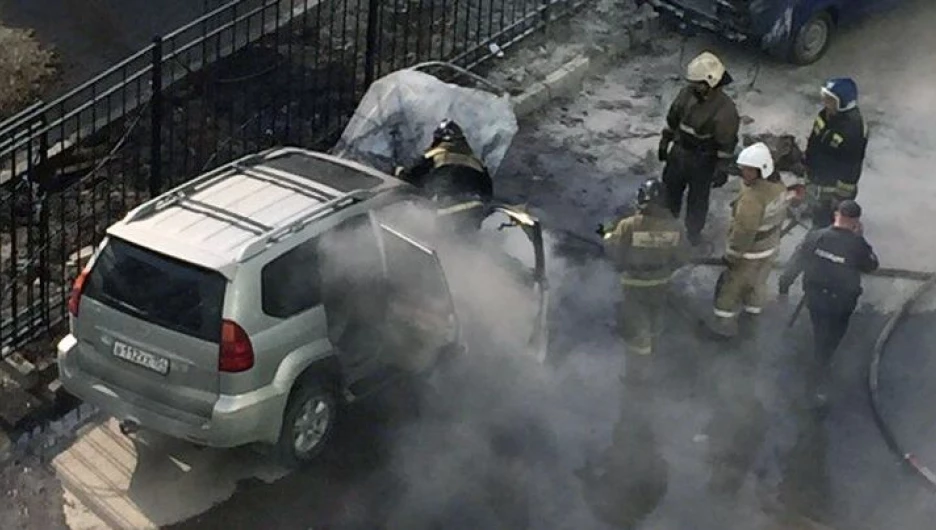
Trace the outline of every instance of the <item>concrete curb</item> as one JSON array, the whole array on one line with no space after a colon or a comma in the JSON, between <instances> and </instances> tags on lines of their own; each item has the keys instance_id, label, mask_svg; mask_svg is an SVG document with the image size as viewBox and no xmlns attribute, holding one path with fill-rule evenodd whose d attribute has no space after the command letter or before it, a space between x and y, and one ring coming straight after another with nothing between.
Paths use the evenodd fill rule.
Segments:
<instances>
[{"instance_id":1,"label":"concrete curb","mask_svg":"<svg viewBox=\"0 0 936 530\"><path fill-rule=\"evenodd\" d=\"M519 118L523 118L541 109L554 99L571 96L580 91L586 78L607 69L610 64L627 52L650 41L659 28L658 15L650 9L638 14L621 30L624 34L609 46L595 51L590 58L587 54L580 54L568 61L541 81L537 81L528 87L520 94L512 98L515 115Z\"/></svg>"}]
</instances>

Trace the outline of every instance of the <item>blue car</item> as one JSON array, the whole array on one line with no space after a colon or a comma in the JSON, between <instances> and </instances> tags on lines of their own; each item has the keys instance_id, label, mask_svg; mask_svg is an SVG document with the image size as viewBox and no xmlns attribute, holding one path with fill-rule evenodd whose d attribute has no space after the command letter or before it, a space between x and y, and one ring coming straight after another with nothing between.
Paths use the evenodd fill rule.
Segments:
<instances>
[{"instance_id":1,"label":"blue car","mask_svg":"<svg viewBox=\"0 0 936 530\"><path fill-rule=\"evenodd\" d=\"M795 64L803 65L813 63L823 56L830 44L836 29L868 14L897 4L902 0L637 0L638 4L649 3L661 16L664 21L674 22L684 33L691 34L700 29L711 31L730 40L756 45L772 54Z\"/></svg>"}]
</instances>

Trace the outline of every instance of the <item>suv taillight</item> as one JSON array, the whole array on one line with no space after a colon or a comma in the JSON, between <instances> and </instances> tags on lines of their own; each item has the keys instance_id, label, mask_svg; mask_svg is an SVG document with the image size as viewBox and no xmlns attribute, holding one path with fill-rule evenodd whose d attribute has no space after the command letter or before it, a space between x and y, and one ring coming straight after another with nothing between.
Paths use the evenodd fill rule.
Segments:
<instances>
[{"instance_id":1,"label":"suv taillight","mask_svg":"<svg viewBox=\"0 0 936 530\"><path fill-rule=\"evenodd\" d=\"M68 302L68 312L74 317L78 317L81 298L89 272L90 267L85 267L74 281Z\"/></svg>"},{"instance_id":2,"label":"suv taillight","mask_svg":"<svg viewBox=\"0 0 936 530\"><path fill-rule=\"evenodd\" d=\"M254 364L254 353L249 337L242 327L235 322L228 320L223 320L222 325L219 355L219 371L224 372L242 372L251 369Z\"/></svg>"}]
</instances>

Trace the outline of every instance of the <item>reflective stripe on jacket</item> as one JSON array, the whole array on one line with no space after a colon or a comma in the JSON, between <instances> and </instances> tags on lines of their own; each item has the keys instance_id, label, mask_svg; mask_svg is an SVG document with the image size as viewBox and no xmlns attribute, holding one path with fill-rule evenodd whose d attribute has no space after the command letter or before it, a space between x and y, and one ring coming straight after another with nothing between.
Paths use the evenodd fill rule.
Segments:
<instances>
[{"instance_id":1,"label":"reflective stripe on jacket","mask_svg":"<svg viewBox=\"0 0 936 530\"><path fill-rule=\"evenodd\" d=\"M787 214L787 199L786 188L782 182L763 179L757 179L752 184L743 186L738 196L732 204L732 221L729 231L726 254L730 257L755 260L769 258L775 254L779 245L781 228Z\"/></svg>"},{"instance_id":2,"label":"reflective stripe on jacket","mask_svg":"<svg viewBox=\"0 0 936 530\"><path fill-rule=\"evenodd\" d=\"M861 175L868 142L868 129L858 108L830 115L824 108L814 122L805 153L805 159L810 183L820 188L820 194L835 194L845 198L853 198L857 193L857 186Z\"/></svg>"},{"instance_id":3,"label":"reflective stripe on jacket","mask_svg":"<svg viewBox=\"0 0 936 530\"><path fill-rule=\"evenodd\" d=\"M425 153L426 158L432 160L433 166L437 168L451 165L467 167L479 172L484 172L485 170L481 162L475 156L468 154L454 151L447 145L443 143Z\"/></svg>"},{"instance_id":4,"label":"reflective stripe on jacket","mask_svg":"<svg viewBox=\"0 0 936 530\"><path fill-rule=\"evenodd\" d=\"M684 87L670 106L667 116L667 130L672 132L678 144L685 149L705 151L720 158L729 159L734 157L737 144L740 119L735 103L720 90L714 90L707 99L700 100L691 87Z\"/></svg>"},{"instance_id":5,"label":"reflective stripe on jacket","mask_svg":"<svg viewBox=\"0 0 936 530\"><path fill-rule=\"evenodd\" d=\"M636 287L648 287L661 285L667 283L673 273L687 262L689 252L684 230L678 220L662 208L651 215L640 213L621 220L612 231L605 234L604 239L610 254L621 274L621 285Z\"/></svg>"}]
</instances>

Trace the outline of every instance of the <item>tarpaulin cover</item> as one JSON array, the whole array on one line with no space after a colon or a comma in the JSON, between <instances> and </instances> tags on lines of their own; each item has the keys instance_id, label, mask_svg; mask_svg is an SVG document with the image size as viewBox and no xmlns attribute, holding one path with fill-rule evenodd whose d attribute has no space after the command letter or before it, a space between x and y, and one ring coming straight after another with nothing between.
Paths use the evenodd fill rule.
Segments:
<instances>
[{"instance_id":1,"label":"tarpaulin cover","mask_svg":"<svg viewBox=\"0 0 936 530\"><path fill-rule=\"evenodd\" d=\"M391 174L396 166L410 166L430 145L433 129L446 118L454 119L462 128L473 150L485 164L493 177L496 173L518 129L517 121L509 97L500 97L489 92L444 82L432 75L414 70L400 70L377 80L367 91L333 151L339 156L368 165Z\"/></svg>"}]
</instances>

